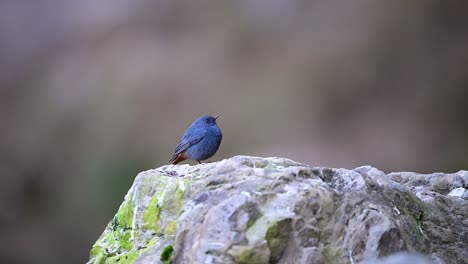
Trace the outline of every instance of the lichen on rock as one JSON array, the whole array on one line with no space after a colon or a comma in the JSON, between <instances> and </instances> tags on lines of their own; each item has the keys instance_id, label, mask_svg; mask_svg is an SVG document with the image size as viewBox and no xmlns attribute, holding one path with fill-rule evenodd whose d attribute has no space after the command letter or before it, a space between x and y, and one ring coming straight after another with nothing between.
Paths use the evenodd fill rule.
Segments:
<instances>
[{"instance_id":1,"label":"lichen on rock","mask_svg":"<svg viewBox=\"0 0 468 264\"><path fill-rule=\"evenodd\" d=\"M405 258L403 253L394 258L382 258L403 251L420 252L438 263L468 263L468 199L468 172L464 171L451 174L419 174L406 172L386 174L373 167L365 166L350 170L313 167L282 158L266 158L238 156L222 161L192 166L186 165L169 165L143 172L138 175L119 209L91 250L89 263L302 263L368 263Z\"/></svg>"},{"instance_id":2,"label":"lichen on rock","mask_svg":"<svg viewBox=\"0 0 468 264\"><path fill-rule=\"evenodd\" d=\"M166 173L162 171L150 170L139 174L136 179L133 185L130 189L118 211L92 249L90 255L90 263L133 263L144 256L148 253L154 254L154 249L161 250L174 240L178 216L181 214L183 204L190 187L190 180L180 177L173 177L170 173Z\"/></svg>"}]
</instances>

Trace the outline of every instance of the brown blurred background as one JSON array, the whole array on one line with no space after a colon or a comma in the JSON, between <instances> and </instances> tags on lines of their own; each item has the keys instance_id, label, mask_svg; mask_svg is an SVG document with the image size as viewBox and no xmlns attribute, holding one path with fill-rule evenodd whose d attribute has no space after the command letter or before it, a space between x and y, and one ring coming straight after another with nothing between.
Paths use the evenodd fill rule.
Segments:
<instances>
[{"instance_id":1,"label":"brown blurred background","mask_svg":"<svg viewBox=\"0 0 468 264\"><path fill-rule=\"evenodd\" d=\"M467 101L468 97L468 1L300 1L260 0L226 1L212 0L192 1L170 0L157 1L139 0L135 1L95 0L73 1L44 0L38 1L3 0L0 6L0 263L85 263L91 247L115 212L138 172L166 164L176 144L189 124L203 114L220 114L219 124L224 135L220 150L212 160L219 160L240 154L266 156L283 156L313 165L351 168L369 164L388 172L406 170L425 172L439 171L452 172L468 167Z\"/></svg>"}]
</instances>

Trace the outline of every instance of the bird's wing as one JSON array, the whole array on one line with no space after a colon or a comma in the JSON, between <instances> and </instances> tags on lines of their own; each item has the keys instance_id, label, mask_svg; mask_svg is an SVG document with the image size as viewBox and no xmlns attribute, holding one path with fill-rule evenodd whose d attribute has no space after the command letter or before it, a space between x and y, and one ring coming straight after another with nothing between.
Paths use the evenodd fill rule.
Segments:
<instances>
[{"instance_id":1,"label":"bird's wing","mask_svg":"<svg viewBox=\"0 0 468 264\"><path fill-rule=\"evenodd\" d=\"M182 138L180 142L176 147L175 152L173 158L178 156L181 153L185 151L190 147L196 144L201 141L206 134L206 131L202 130L204 131L194 131L191 133L186 133Z\"/></svg>"}]
</instances>

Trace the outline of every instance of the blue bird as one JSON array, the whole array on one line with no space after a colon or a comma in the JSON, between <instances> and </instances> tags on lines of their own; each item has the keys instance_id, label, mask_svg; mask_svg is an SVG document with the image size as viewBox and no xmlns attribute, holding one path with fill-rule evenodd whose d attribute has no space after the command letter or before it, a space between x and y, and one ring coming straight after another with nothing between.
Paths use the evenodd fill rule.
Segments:
<instances>
[{"instance_id":1,"label":"blue bird","mask_svg":"<svg viewBox=\"0 0 468 264\"><path fill-rule=\"evenodd\" d=\"M216 153L220 145L222 138L222 134L220 129L215 122L219 115L214 117L209 115L205 115L196 120L187 130L181 139L175 150L174 154L170 161L172 164L176 164L187 159L195 160L199 163L204 160L208 159Z\"/></svg>"}]
</instances>

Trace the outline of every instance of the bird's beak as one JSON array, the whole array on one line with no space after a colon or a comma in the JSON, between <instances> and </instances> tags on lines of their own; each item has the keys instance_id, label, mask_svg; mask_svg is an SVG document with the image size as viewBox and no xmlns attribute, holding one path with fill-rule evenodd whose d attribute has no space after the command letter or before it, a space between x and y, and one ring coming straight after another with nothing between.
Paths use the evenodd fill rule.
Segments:
<instances>
[{"instance_id":1,"label":"bird's beak","mask_svg":"<svg viewBox=\"0 0 468 264\"><path fill-rule=\"evenodd\" d=\"M217 115L213 118L216 120L219 116L220 115Z\"/></svg>"}]
</instances>

